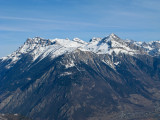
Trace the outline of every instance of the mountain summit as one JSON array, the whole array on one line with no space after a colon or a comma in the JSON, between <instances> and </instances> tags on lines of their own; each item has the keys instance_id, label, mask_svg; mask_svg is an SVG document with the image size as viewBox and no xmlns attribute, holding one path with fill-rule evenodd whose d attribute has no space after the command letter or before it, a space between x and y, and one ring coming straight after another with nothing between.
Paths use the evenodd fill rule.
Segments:
<instances>
[{"instance_id":1,"label":"mountain summit","mask_svg":"<svg viewBox=\"0 0 160 120\"><path fill-rule=\"evenodd\" d=\"M115 54L123 53L132 55L141 54L148 54L153 56L158 55L160 54L160 48L159 50L160 42L157 41L148 43L135 42L131 41L123 40L113 33L108 36L103 38L95 38L91 39L88 43L78 38L74 38L73 40L65 39L45 39L38 37L32 38L28 38L24 44L16 51L10 55L6 57L3 57L2 60L10 59L13 62L15 62L20 59L23 54L31 54L33 58L33 60L37 60L35 59L40 58L42 59L48 55L53 56L61 55L67 52L75 51L77 49L84 51L88 51L93 52L97 54L108 54L117 53Z\"/></svg>"},{"instance_id":2,"label":"mountain summit","mask_svg":"<svg viewBox=\"0 0 160 120\"><path fill-rule=\"evenodd\" d=\"M113 40L120 39L116 34L115 34L113 33L108 36L110 39L115 39Z\"/></svg>"},{"instance_id":3,"label":"mountain summit","mask_svg":"<svg viewBox=\"0 0 160 120\"><path fill-rule=\"evenodd\" d=\"M22 116L27 116L23 118L30 118L34 120L99 120L97 119L106 120L158 120L160 112L160 44L159 40L147 43L128 40L124 40L114 34L108 36L103 38L92 38L88 43L78 38L74 38L73 40L65 39L45 39L38 37L27 39L25 43L21 47L11 54L0 59L0 115L4 116L9 116L8 114L19 117Z\"/></svg>"}]
</instances>

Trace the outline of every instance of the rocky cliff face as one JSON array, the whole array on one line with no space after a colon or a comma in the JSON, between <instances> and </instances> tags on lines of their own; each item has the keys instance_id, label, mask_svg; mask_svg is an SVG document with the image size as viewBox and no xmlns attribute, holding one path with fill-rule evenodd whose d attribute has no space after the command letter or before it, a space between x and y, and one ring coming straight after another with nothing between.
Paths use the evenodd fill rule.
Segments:
<instances>
[{"instance_id":1,"label":"rocky cliff face","mask_svg":"<svg viewBox=\"0 0 160 120\"><path fill-rule=\"evenodd\" d=\"M85 42L77 38L72 41L67 39L65 40L61 39L47 40L40 38L28 39L26 43L12 54L0 60L0 112L5 114L8 113L24 115L36 120L90 120L104 119L107 120L130 120L134 119L139 120L153 119L158 120L160 109L160 62L159 51L151 52L159 49L159 42L145 43L152 48L148 48L141 43L130 41L120 39L117 35L111 34L111 35L102 39L100 38L94 38L88 43Z\"/></svg>"}]
</instances>

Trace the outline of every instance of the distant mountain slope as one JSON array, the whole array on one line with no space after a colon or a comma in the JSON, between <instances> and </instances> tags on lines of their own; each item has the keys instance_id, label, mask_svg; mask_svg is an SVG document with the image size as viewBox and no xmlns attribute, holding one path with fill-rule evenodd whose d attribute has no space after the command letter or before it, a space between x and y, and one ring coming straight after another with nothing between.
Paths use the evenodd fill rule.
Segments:
<instances>
[{"instance_id":1,"label":"distant mountain slope","mask_svg":"<svg viewBox=\"0 0 160 120\"><path fill-rule=\"evenodd\" d=\"M0 62L0 113L8 113L24 115L36 120L96 120L100 119L105 120L145 120L149 119L158 120L160 111L160 65L159 48L160 42L158 41L147 43L142 43L129 40L123 40L114 34L112 34L104 38L93 38L88 43L76 38L74 40L62 39L56 39L50 40L37 37L32 39L28 39L19 49L10 55L1 59Z\"/></svg>"}]
</instances>

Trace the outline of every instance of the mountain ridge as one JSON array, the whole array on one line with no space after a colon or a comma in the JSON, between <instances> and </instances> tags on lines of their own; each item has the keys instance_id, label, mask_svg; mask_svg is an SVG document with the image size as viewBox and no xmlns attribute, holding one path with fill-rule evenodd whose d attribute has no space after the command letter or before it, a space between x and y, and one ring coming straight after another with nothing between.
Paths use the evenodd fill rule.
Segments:
<instances>
[{"instance_id":1,"label":"mountain ridge","mask_svg":"<svg viewBox=\"0 0 160 120\"><path fill-rule=\"evenodd\" d=\"M68 39L44 39L37 37L33 39L29 39L15 52L9 56L3 59L0 59L0 113L5 114L3 115L10 113L14 115L15 114L26 116L35 120L83 120L93 120L97 119L114 120L145 120L147 119L158 120L160 112L160 67L159 46L159 42L143 43L138 43L133 41L123 40L113 34L104 38L94 38L88 43L77 38L72 41Z\"/></svg>"},{"instance_id":2,"label":"mountain ridge","mask_svg":"<svg viewBox=\"0 0 160 120\"><path fill-rule=\"evenodd\" d=\"M74 49L79 49L83 51L90 51L99 54L111 54L114 52L117 54L122 53L120 52L133 55L136 54L147 54L152 56L160 54L160 48L159 50L160 43L159 41L155 41L147 43L143 42L136 42L132 41L124 40L120 38L116 35L112 33L108 36L104 38L93 38L89 41L91 42L86 42L77 38L72 39L74 40L65 39L61 39L55 38L57 39L45 39L38 37L32 38L28 38L24 44L16 51L6 57L2 57L1 60L12 59L12 61L13 63L18 60L22 53L23 54L30 53L32 50L33 55L33 59L35 60L43 54L50 54L52 51L54 55L55 54L57 54L53 52L57 50L59 49L60 52L62 47L63 49L64 47L65 51L70 51L70 49L72 49L71 51L76 50ZM63 54L65 53L62 49L62 53L59 54Z\"/></svg>"}]
</instances>

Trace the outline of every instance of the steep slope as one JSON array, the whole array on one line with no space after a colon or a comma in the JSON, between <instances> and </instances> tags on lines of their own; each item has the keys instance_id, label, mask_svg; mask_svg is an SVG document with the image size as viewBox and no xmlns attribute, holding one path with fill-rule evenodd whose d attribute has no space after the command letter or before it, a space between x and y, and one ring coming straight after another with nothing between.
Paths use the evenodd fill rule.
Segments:
<instances>
[{"instance_id":1,"label":"steep slope","mask_svg":"<svg viewBox=\"0 0 160 120\"><path fill-rule=\"evenodd\" d=\"M105 38L94 38L88 44L79 39L69 40L58 39L50 40L41 39L41 38L28 39L23 46L11 55L5 58L1 59L0 64L0 113L6 113L19 114L30 117L36 120L71 120L93 120L97 119L114 120L129 120L133 119L140 120L153 119L158 120L160 109L160 58L156 54L152 55L143 47L134 42L122 40L117 36L113 34Z\"/></svg>"}]
</instances>

